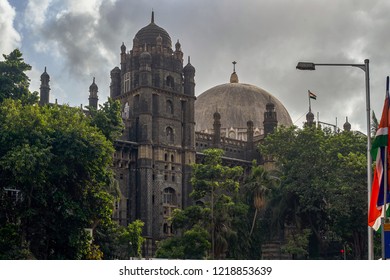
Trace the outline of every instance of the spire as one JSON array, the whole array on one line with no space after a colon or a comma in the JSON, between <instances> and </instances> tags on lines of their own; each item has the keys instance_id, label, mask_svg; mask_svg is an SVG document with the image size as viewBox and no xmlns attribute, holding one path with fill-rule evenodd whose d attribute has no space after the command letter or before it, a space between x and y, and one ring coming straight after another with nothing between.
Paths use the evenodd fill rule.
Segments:
<instances>
[{"instance_id":1,"label":"spire","mask_svg":"<svg viewBox=\"0 0 390 280\"><path fill-rule=\"evenodd\" d=\"M152 23L154 23L154 12L152 9L151 22Z\"/></svg>"},{"instance_id":2,"label":"spire","mask_svg":"<svg viewBox=\"0 0 390 280\"><path fill-rule=\"evenodd\" d=\"M93 81L89 89L90 94L89 97L89 106L92 107L97 108L98 104L98 97L97 92L98 94L98 88L95 82L95 77L93 77Z\"/></svg>"},{"instance_id":3,"label":"spire","mask_svg":"<svg viewBox=\"0 0 390 280\"><path fill-rule=\"evenodd\" d=\"M235 61L232 62L233 66L233 73L231 75L230 79L230 83L239 83L238 77L235 71L235 65L238 63Z\"/></svg>"},{"instance_id":4,"label":"spire","mask_svg":"<svg viewBox=\"0 0 390 280\"><path fill-rule=\"evenodd\" d=\"M49 84L50 80L50 77L46 70L46 66L40 78L41 82L40 89L40 99L39 103L40 105L44 105L49 103L50 88Z\"/></svg>"},{"instance_id":5,"label":"spire","mask_svg":"<svg viewBox=\"0 0 390 280\"><path fill-rule=\"evenodd\" d=\"M347 131L351 131L351 125L348 121L348 117L346 117L346 121L343 126L344 130Z\"/></svg>"}]
</instances>

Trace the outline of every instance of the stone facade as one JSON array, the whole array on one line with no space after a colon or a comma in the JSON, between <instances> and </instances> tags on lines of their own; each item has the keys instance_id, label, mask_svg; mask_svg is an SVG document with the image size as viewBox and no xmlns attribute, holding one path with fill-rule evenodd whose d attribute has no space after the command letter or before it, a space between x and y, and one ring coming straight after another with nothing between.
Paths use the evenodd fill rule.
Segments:
<instances>
[{"instance_id":1,"label":"stone facade","mask_svg":"<svg viewBox=\"0 0 390 280\"><path fill-rule=\"evenodd\" d=\"M224 163L231 166L241 165L248 171L254 158L260 163L266 163L256 148L266 134L272 132L278 123L277 115L271 102L266 104L263 126L261 133L252 120L247 120L247 127L231 128L245 136L241 139L230 137L229 130L220 127L224 117L217 112L210 116L213 126L209 131L195 132L195 68L190 64L190 57L184 67L183 62L183 54L179 40L172 49L170 36L165 30L154 23L153 12L150 24L143 28L135 35L132 48L128 51L124 43L120 48L120 65L111 70L110 97L121 102L122 108L122 116L125 127L122 137L116 140L113 167L120 190L120 197L115 204L114 219L125 226L138 218L145 223L143 235L147 238L143 252L145 257L153 257L156 247L154 242L174 235L169 218L174 209L188 206L194 203L189 196L192 190L190 180L192 172L191 165L203 159L203 150L209 148L219 148L225 150ZM41 77L41 105L49 103L49 76L45 71ZM94 78L89 90L89 106L98 107L98 89Z\"/></svg>"}]
</instances>

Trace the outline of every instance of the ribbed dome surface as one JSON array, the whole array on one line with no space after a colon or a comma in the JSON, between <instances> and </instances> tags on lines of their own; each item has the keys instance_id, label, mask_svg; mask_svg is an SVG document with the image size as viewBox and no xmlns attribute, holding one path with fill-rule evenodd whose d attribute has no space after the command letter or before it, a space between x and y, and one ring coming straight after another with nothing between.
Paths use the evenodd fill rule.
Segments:
<instances>
[{"instance_id":1,"label":"ribbed dome surface","mask_svg":"<svg viewBox=\"0 0 390 280\"><path fill-rule=\"evenodd\" d=\"M162 40L162 46L169 47L170 49L172 45L170 36L169 35L166 30L160 27L153 22L150 23L150 24L146 26L139 30L135 36L138 40L140 46L144 46L146 44L150 46L151 45L155 46L157 42L156 40L158 36L161 36Z\"/></svg>"},{"instance_id":2,"label":"ribbed dome surface","mask_svg":"<svg viewBox=\"0 0 390 280\"><path fill-rule=\"evenodd\" d=\"M197 97L195 104L195 131L202 131L213 128L213 114L218 111L221 117L221 128L246 128L249 120L253 121L254 127L263 128L264 114L266 110L266 105L271 102L275 105L275 110L277 114L278 125L292 126L292 121L290 116L286 109L280 101L266 91L258 87L252 85L240 83L228 83L216 86L206 91Z\"/></svg>"}]
</instances>

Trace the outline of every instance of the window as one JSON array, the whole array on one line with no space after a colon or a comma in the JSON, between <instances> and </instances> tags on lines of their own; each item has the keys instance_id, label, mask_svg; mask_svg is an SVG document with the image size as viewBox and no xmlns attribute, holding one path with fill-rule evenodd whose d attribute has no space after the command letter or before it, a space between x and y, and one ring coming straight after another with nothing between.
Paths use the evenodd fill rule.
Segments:
<instances>
[{"instance_id":1,"label":"window","mask_svg":"<svg viewBox=\"0 0 390 280\"><path fill-rule=\"evenodd\" d=\"M9 199L15 203L16 203L22 200L22 195L20 191L20 190L12 188L4 188L5 194Z\"/></svg>"},{"instance_id":2,"label":"window","mask_svg":"<svg viewBox=\"0 0 390 280\"><path fill-rule=\"evenodd\" d=\"M165 188L163 192L163 203L166 204L176 204L176 198L175 191L174 189L169 187L170 188Z\"/></svg>"},{"instance_id":3,"label":"window","mask_svg":"<svg viewBox=\"0 0 390 280\"><path fill-rule=\"evenodd\" d=\"M166 85L171 88L174 88L174 80L172 76L167 76L166 81Z\"/></svg>"},{"instance_id":4,"label":"window","mask_svg":"<svg viewBox=\"0 0 390 280\"><path fill-rule=\"evenodd\" d=\"M169 114L173 114L173 104L171 100L167 100L166 103L166 112Z\"/></svg>"},{"instance_id":5,"label":"window","mask_svg":"<svg viewBox=\"0 0 390 280\"><path fill-rule=\"evenodd\" d=\"M173 129L171 127L167 127L166 130L167 141L170 143L173 143L174 139Z\"/></svg>"},{"instance_id":6,"label":"window","mask_svg":"<svg viewBox=\"0 0 390 280\"><path fill-rule=\"evenodd\" d=\"M168 162L168 154L166 152L164 156L166 162L167 160Z\"/></svg>"},{"instance_id":7,"label":"window","mask_svg":"<svg viewBox=\"0 0 390 280\"><path fill-rule=\"evenodd\" d=\"M128 72L124 74L124 80L123 89L125 93L129 91L130 89L130 72Z\"/></svg>"},{"instance_id":8,"label":"window","mask_svg":"<svg viewBox=\"0 0 390 280\"><path fill-rule=\"evenodd\" d=\"M172 153L171 158L171 162L174 162L174 155Z\"/></svg>"},{"instance_id":9,"label":"window","mask_svg":"<svg viewBox=\"0 0 390 280\"><path fill-rule=\"evenodd\" d=\"M124 119L128 119L129 117L129 113L130 109L129 111L129 106L128 102L126 102L122 113L122 118Z\"/></svg>"},{"instance_id":10,"label":"window","mask_svg":"<svg viewBox=\"0 0 390 280\"><path fill-rule=\"evenodd\" d=\"M169 232L168 233L168 228L169 228L167 223L164 223L163 228L163 230L164 234L168 234Z\"/></svg>"}]
</instances>

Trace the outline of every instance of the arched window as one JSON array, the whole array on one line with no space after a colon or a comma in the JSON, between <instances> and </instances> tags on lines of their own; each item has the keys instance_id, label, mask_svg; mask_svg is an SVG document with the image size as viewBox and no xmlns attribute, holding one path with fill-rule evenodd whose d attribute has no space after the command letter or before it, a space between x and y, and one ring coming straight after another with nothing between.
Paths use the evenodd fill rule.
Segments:
<instances>
[{"instance_id":1,"label":"arched window","mask_svg":"<svg viewBox=\"0 0 390 280\"><path fill-rule=\"evenodd\" d=\"M174 141L174 136L173 129L171 127L167 127L166 130L167 141L170 143L173 143Z\"/></svg>"},{"instance_id":2,"label":"arched window","mask_svg":"<svg viewBox=\"0 0 390 280\"><path fill-rule=\"evenodd\" d=\"M198 199L195 203L196 206L204 207L205 205L203 201L199 200Z\"/></svg>"},{"instance_id":3,"label":"arched window","mask_svg":"<svg viewBox=\"0 0 390 280\"><path fill-rule=\"evenodd\" d=\"M164 234L168 234L169 232L168 233L168 228L169 228L167 223L164 223L163 228L163 230Z\"/></svg>"},{"instance_id":4,"label":"arched window","mask_svg":"<svg viewBox=\"0 0 390 280\"><path fill-rule=\"evenodd\" d=\"M126 102L123 110L122 117L124 119L128 119L129 117L129 106L128 102Z\"/></svg>"},{"instance_id":5,"label":"arched window","mask_svg":"<svg viewBox=\"0 0 390 280\"><path fill-rule=\"evenodd\" d=\"M171 88L174 88L174 78L171 76L167 76L166 81L166 85Z\"/></svg>"},{"instance_id":6,"label":"arched window","mask_svg":"<svg viewBox=\"0 0 390 280\"><path fill-rule=\"evenodd\" d=\"M176 194L174 189L169 187L167 188L165 188L163 192L163 203L166 204L175 205L176 203Z\"/></svg>"},{"instance_id":7,"label":"arched window","mask_svg":"<svg viewBox=\"0 0 390 280\"><path fill-rule=\"evenodd\" d=\"M130 89L130 76L131 78L130 72L126 72L128 73L125 73L124 78L123 88L125 93L129 91Z\"/></svg>"},{"instance_id":8,"label":"arched window","mask_svg":"<svg viewBox=\"0 0 390 280\"><path fill-rule=\"evenodd\" d=\"M174 162L174 156L175 155L171 154L171 162Z\"/></svg>"},{"instance_id":9,"label":"arched window","mask_svg":"<svg viewBox=\"0 0 390 280\"><path fill-rule=\"evenodd\" d=\"M171 100L167 100L166 103L166 112L169 114L173 114L173 104Z\"/></svg>"}]
</instances>

